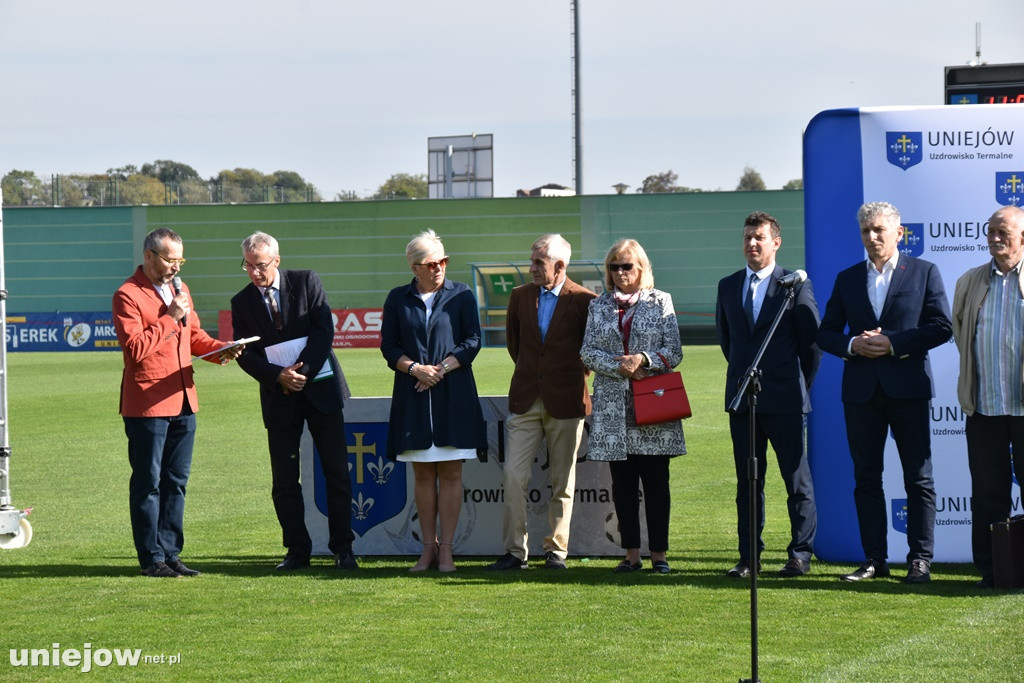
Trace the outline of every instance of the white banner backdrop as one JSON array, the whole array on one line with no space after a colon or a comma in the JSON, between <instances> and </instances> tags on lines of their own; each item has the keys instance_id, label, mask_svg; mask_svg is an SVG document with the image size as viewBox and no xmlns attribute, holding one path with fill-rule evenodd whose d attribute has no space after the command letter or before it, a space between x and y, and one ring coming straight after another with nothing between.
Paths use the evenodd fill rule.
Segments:
<instances>
[{"instance_id":1,"label":"white banner backdrop","mask_svg":"<svg viewBox=\"0 0 1024 683\"><path fill-rule=\"evenodd\" d=\"M900 210L905 231L901 251L937 264L951 305L957 278L966 270L989 261L986 238L988 217L1002 205L1024 205L1024 105L974 105L831 110L818 115L809 125L804 140L806 267L813 279L819 307L823 311L838 271L865 257L855 213L863 202L888 201ZM813 410L809 423L809 450L816 491L819 522L816 554L824 560L858 562L863 559L852 494L854 485L840 398L841 360L827 355L812 389ZM953 340L930 353L936 395L931 404L931 442L937 497L935 561L971 562L970 509L971 490L962 412L955 393L960 361ZM886 446L884 486L889 506L889 560L902 562L907 553L905 495L896 447L891 435ZM1020 487L1013 486L1014 512L1021 512Z\"/></svg>"},{"instance_id":2,"label":"white banner backdrop","mask_svg":"<svg viewBox=\"0 0 1024 683\"><path fill-rule=\"evenodd\" d=\"M389 461L384 455L391 398L350 398L345 405L346 434L352 490L353 527L356 537L353 548L356 555L418 555L421 550L420 529L414 502L412 465ZM502 537L503 500L502 477L506 437L507 397L493 396L480 398L488 432L489 450L487 462L466 461L463 471L463 504L454 541L455 555L480 555L497 557L505 553ZM577 463L576 487L569 546L570 556L620 556L620 537L612 504L610 478L607 463L582 460ZM306 507L306 523L314 545L313 554L329 554L324 482L308 429L304 433L301 447L303 491ZM534 463L528 503L529 552L531 559L543 558L542 542L548 531L547 513L550 491L546 469L546 452L543 444ZM642 547L647 547L646 525L641 514ZM584 437L577 458L585 457L587 443Z\"/></svg>"}]
</instances>

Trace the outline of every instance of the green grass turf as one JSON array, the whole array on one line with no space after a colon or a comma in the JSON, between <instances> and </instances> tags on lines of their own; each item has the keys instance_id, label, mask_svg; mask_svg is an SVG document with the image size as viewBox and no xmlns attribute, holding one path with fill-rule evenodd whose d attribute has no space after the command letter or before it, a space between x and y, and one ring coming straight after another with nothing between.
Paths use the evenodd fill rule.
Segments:
<instances>
[{"instance_id":1,"label":"green grass turf","mask_svg":"<svg viewBox=\"0 0 1024 683\"><path fill-rule=\"evenodd\" d=\"M724 361L715 347L687 348L682 367L696 415L685 423L689 455L672 461L671 575L613 574L614 558L571 558L568 572L530 571L496 575L481 570L492 558L459 558L457 574L407 574L414 557L362 557L358 574L337 573L321 558L308 570L280 577L272 569L283 553L269 495L269 469L255 383L234 366L196 368L202 406L186 515L186 561L205 573L196 579L156 580L139 576L128 524L126 442L117 406L121 361L118 353L10 354L8 358L12 491L14 505L33 508L34 541L25 549L0 551L0 680L51 679L82 675L73 667L13 667L8 658L10 649L131 648L151 657L180 655L180 663L143 663L135 668L112 665L92 672L108 679L166 676L170 680L321 680L366 681L594 680L734 681L751 674L748 584L722 575L735 562L734 479L726 416L721 408ZM773 576L784 560L789 527L777 471L769 465L765 569L760 582L759 670L763 681L1004 681L1024 679L1024 595L975 590L972 566L937 564L932 584L912 588L888 579L849 586L836 578L851 567L814 562L812 575L792 581ZM356 396L389 394L391 377L376 349L338 352ZM504 394L512 367L503 349L482 351L474 369L482 394Z\"/></svg>"}]
</instances>

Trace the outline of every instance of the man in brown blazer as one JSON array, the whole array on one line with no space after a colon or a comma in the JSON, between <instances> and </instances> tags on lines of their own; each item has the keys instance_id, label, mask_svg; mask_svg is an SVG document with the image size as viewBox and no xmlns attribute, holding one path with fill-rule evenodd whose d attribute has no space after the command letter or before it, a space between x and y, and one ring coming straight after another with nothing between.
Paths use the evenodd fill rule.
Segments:
<instances>
[{"instance_id":1,"label":"man in brown blazer","mask_svg":"<svg viewBox=\"0 0 1024 683\"><path fill-rule=\"evenodd\" d=\"M542 441L547 440L547 469L550 477L551 495L548 507L549 535L544 538L545 569L565 569L575 484L576 454L582 437L584 417L590 412L590 400L586 384L587 371L580 357L589 304L596 294L567 279L566 274L572 247L559 234L542 235L532 246L530 271L534 282L516 287L510 296L506 326L507 348L515 366L509 392L508 446L503 477L504 501L503 538L506 553L487 568L493 570L515 570L528 568L527 498L533 463Z\"/></svg>"}]
</instances>

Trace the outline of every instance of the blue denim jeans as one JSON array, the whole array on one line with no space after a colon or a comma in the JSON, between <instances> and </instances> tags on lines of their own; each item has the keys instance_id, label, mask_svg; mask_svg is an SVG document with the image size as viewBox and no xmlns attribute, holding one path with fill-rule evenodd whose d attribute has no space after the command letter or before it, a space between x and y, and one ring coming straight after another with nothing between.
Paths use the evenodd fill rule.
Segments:
<instances>
[{"instance_id":1,"label":"blue denim jeans","mask_svg":"<svg viewBox=\"0 0 1024 683\"><path fill-rule=\"evenodd\" d=\"M129 485L130 516L134 542L140 566L144 568L156 563L177 559L183 546L183 521L186 486L189 478L196 425L194 413L175 417L123 417L128 442L129 460L132 470Z\"/></svg>"}]
</instances>

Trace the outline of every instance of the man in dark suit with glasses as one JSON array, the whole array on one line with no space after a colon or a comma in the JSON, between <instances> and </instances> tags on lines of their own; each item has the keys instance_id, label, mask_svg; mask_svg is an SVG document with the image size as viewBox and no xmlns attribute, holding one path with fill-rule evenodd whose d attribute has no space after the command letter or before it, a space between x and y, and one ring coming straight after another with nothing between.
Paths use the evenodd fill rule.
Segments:
<instances>
[{"instance_id":1,"label":"man in dark suit with glasses","mask_svg":"<svg viewBox=\"0 0 1024 683\"><path fill-rule=\"evenodd\" d=\"M281 270L278 242L267 233L255 232L242 242L243 267L252 282L231 299L232 319L235 337L259 336L237 360L242 369L259 382L263 421L267 430L272 472L272 496L287 553L276 569L284 572L308 566L313 545L304 521L305 508L300 481L300 442L304 426L308 427L318 452L326 485L329 537L328 545L338 569L350 570L359 568L352 552L351 491L343 412L346 389L342 372L333 350L334 325L331 310L319 276L311 270ZM279 365L268 358L267 347L302 338L307 341L293 364Z\"/></svg>"}]
</instances>

